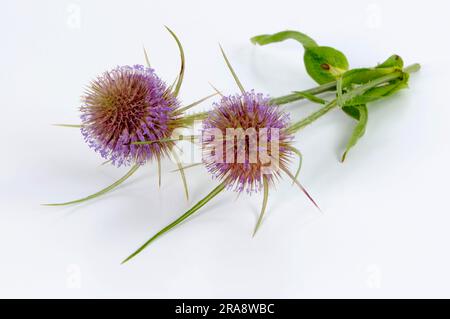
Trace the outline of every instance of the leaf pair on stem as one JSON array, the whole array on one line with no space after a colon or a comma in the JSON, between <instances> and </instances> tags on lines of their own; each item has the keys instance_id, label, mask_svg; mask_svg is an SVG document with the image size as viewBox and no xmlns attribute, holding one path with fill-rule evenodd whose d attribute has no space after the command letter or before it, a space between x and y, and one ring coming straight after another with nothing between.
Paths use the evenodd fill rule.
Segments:
<instances>
[{"instance_id":1,"label":"leaf pair on stem","mask_svg":"<svg viewBox=\"0 0 450 319\"><path fill-rule=\"evenodd\" d=\"M254 36L251 40L254 44L263 45L284 41L289 39L297 41L302 45L305 50L303 60L307 72L320 86L312 89L273 99L274 104L280 105L293 102L302 99L307 99L312 102L326 105L322 109L292 126L294 132L310 124L333 108L338 107L357 122L343 154L341 160L344 161L350 149L355 146L359 139L364 135L368 120L368 113L367 104L390 96L402 89L408 87L409 74L420 70L420 65L416 64L406 68L401 57L397 55L393 55L376 67L349 69L349 64L345 55L340 51L331 47L320 46L311 38L303 33L295 31L285 31L274 34ZM318 94L335 91L336 98L329 102L317 97Z\"/></svg>"}]
</instances>

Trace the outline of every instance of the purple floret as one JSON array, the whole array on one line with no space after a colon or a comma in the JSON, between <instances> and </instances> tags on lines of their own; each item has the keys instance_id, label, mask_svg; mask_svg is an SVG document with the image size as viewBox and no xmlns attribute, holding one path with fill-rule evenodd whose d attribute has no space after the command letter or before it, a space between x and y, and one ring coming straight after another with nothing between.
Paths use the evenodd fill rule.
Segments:
<instances>
[{"instance_id":1,"label":"purple floret","mask_svg":"<svg viewBox=\"0 0 450 319\"><path fill-rule=\"evenodd\" d=\"M283 112L275 105L271 104L269 97L249 91L243 94L223 97L219 103L214 103L214 107L203 124L203 160L207 169L214 177L226 184L228 188L239 192L246 191L250 193L261 191L263 174L272 182L275 178L280 176L280 168L285 168L289 159L292 154L289 148L293 137L285 131L289 124L289 116ZM250 161L249 143L250 137L245 137L246 148L239 150L237 146L232 147L235 161L226 162L226 141L222 141L223 161L217 161L216 153L217 147L212 136L213 132L219 130L225 137L227 128L255 129L255 135L257 160ZM263 149L272 157L271 149L272 137L269 130L273 128L278 130L279 138L279 146L278 150L279 156L279 163L273 169L263 172L263 167L268 167L261 159L260 154ZM258 133L263 129L267 129L267 148L262 149ZM244 160L241 164L235 159L244 151Z\"/></svg>"},{"instance_id":2,"label":"purple floret","mask_svg":"<svg viewBox=\"0 0 450 319\"><path fill-rule=\"evenodd\" d=\"M157 141L171 136L173 129L170 121L175 120L174 111L179 107L179 102L169 91L165 83L155 74L153 69L147 68L141 65L133 66L120 66L108 72L104 73L91 83L83 97L83 105L81 109L82 133L88 145L106 159L111 160L114 165L119 166L134 163L141 164L156 157L164 155L172 144L156 142L146 145L136 145L131 143L142 141Z\"/></svg>"}]
</instances>

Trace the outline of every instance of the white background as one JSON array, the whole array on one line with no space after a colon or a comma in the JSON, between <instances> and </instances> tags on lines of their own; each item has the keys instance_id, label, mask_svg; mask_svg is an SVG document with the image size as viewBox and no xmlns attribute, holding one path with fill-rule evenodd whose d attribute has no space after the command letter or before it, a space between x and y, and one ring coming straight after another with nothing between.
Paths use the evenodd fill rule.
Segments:
<instances>
[{"instance_id":1,"label":"white background","mask_svg":"<svg viewBox=\"0 0 450 319\"><path fill-rule=\"evenodd\" d=\"M449 133L450 107L448 100L450 64L448 1L234 1L25 1L3 1L0 15L1 45L0 56L1 135L0 180L0 297L243 297L286 298L335 297L450 297ZM41 207L41 203L74 199L95 192L123 175L127 169L99 165L103 159L87 147L77 129L52 127L51 123L78 123L78 109L84 86L96 75L117 65L144 63L141 45L145 45L158 74L170 83L179 69L178 48L162 25L167 24L180 36L187 54L187 74L180 98L187 104L212 92L208 80L227 94L238 91L220 55L217 42L221 42L245 86L276 96L313 86L301 63L302 49L295 41L257 48L248 41L253 35L291 29L305 32L324 45L334 46L347 54L352 67L371 66L397 52L409 63L421 62L423 69L411 78L410 87L391 99L370 105L367 134L351 152L345 165L338 161L354 122L337 110L298 134L296 144L306 154L301 179L318 201L324 213L319 213L287 179L271 191L266 218L256 238L250 238L260 207L262 196L239 197L230 192L221 194L192 219L160 239L129 264L121 266L120 261L162 227L189 208L217 184L201 166L187 172L192 197L188 204L183 197L182 185L171 161L164 164L163 187L158 190L156 165L148 165L117 190L92 202L65 208ZM297 103L286 108L296 120L317 108L307 103ZM211 107L208 102L197 109Z\"/></svg>"}]
</instances>

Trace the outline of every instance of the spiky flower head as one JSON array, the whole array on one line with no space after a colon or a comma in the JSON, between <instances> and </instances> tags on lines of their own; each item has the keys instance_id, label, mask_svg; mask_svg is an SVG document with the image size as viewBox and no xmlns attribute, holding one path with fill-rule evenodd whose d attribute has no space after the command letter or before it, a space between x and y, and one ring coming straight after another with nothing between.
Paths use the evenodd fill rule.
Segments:
<instances>
[{"instance_id":1,"label":"spiky flower head","mask_svg":"<svg viewBox=\"0 0 450 319\"><path fill-rule=\"evenodd\" d=\"M287 169L288 161L292 154L290 144L293 138L286 130L289 123L289 116L271 103L270 99L262 94L257 94L252 91L222 98L220 102L216 103L203 124L203 161L207 169L213 176L226 184L228 188L240 192L245 190L249 193L256 192L262 189L263 181L263 174L271 182L280 175L280 170ZM221 132L222 139L218 138L216 132Z\"/></svg>"},{"instance_id":2,"label":"spiky flower head","mask_svg":"<svg viewBox=\"0 0 450 319\"><path fill-rule=\"evenodd\" d=\"M169 138L174 130L174 125L177 119L177 110L179 103L163 81L155 74L153 69L147 68L141 65L120 66L110 71L106 72L90 83L83 97L83 106L81 107L82 133L89 146L117 166L135 163L140 164L152 159L163 155L169 151L173 144L169 142L163 143L157 142L162 139ZM135 145L134 142L142 142L145 141L155 141L154 143L143 145Z\"/></svg>"}]
</instances>

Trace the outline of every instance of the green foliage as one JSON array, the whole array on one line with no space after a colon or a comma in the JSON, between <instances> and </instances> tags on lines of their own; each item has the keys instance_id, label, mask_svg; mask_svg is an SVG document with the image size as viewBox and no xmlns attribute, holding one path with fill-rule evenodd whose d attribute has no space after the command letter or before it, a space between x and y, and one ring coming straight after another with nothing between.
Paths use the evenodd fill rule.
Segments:
<instances>
[{"instance_id":1,"label":"green foliage","mask_svg":"<svg viewBox=\"0 0 450 319\"><path fill-rule=\"evenodd\" d=\"M324 84L334 81L346 71L348 70L349 64L345 55L340 51L334 48L326 46L320 46L310 37L303 33L295 31L285 31L269 35L262 35L256 36L251 39L252 43L262 45L266 45L272 43L284 41L290 39L295 40L302 44L305 50L304 57L304 64L307 71L313 80L320 84Z\"/></svg>"},{"instance_id":2,"label":"green foliage","mask_svg":"<svg viewBox=\"0 0 450 319\"><path fill-rule=\"evenodd\" d=\"M353 98L346 102L346 106L365 104L373 102L378 100L384 98L388 97L394 94L400 90L408 87L408 83L409 75L406 73L404 73L402 78L368 90L364 93Z\"/></svg>"},{"instance_id":3,"label":"green foliage","mask_svg":"<svg viewBox=\"0 0 450 319\"><path fill-rule=\"evenodd\" d=\"M250 40L255 44L265 45L290 39L298 41L304 47L304 64L308 73L320 86L308 90L296 91L288 95L271 99L274 105L281 105L304 99L323 105L323 107L302 120L293 123L288 129L288 133L295 133L309 125L335 108L339 108L357 122L342 158L343 162L350 149L355 146L359 139L364 135L368 117L367 104L392 96L400 90L408 87L410 73L416 72L421 68L418 63L404 68L404 60L398 55L392 55L383 62L374 67L349 69L349 62L343 53L332 47L320 46L312 39L304 33L293 31L284 31L270 35L262 35L254 37ZM336 98L329 102L316 95L331 91L335 91Z\"/></svg>"},{"instance_id":4,"label":"green foliage","mask_svg":"<svg viewBox=\"0 0 450 319\"><path fill-rule=\"evenodd\" d=\"M267 34L256 36L250 39L253 44L265 45L273 43L280 42L290 39L295 40L302 44L305 49L318 46L316 42L311 38L305 34L297 31L286 30L288 31L284 31L269 35Z\"/></svg>"},{"instance_id":5,"label":"green foliage","mask_svg":"<svg viewBox=\"0 0 450 319\"><path fill-rule=\"evenodd\" d=\"M385 61L377 66L377 68L386 68L393 67L401 70L402 68L403 70L404 64L403 59L398 55L392 55Z\"/></svg>"},{"instance_id":6,"label":"green foliage","mask_svg":"<svg viewBox=\"0 0 450 319\"><path fill-rule=\"evenodd\" d=\"M352 69L348 71L343 74L343 88L346 89L350 88L355 85L359 85L367 83L375 79L394 72L398 70L394 68L355 68L357 69Z\"/></svg>"},{"instance_id":7,"label":"green foliage","mask_svg":"<svg viewBox=\"0 0 450 319\"><path fill-rule=\"evenodd\" d=\"M347 59L343 53L331 47L320 46L306 49L304 56L304 62L306 70L313 80L320 84L323 84L334 81L340 76L348 70L349 66Z\"/></svg>"},{"instance_id":8,"label":"green foliage","mask_svg":"<svg viewBox=\"0 0 450 319\"><path fill-rule=\"evenodd\" d=\"M354 112L355 111L358 113L356 117L358 118L358 122L356 126L355 126L352 134L347 144L346 150L342 156L341 161L344 162L348 153L351 148L355 146L358 141L365 133L366 127L368 120L368 113L367 106L365 105L360 105L356 106L352 106Z\"/></svg>"},{"instance_id":9,"label":"green foliage","mask_svg":"<svg viewBox=\"0 0 450 319\"><path fill-rule=\"evenodd\" d=\"M358 121L359 121L360 117L360 113L357 107L355 106L350 106L344 105L342 108L342 109L344 112L345 113L354 119Z\"/></svg>"}]
</instances>

